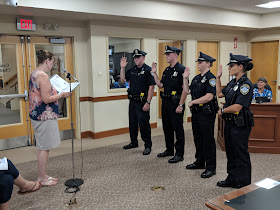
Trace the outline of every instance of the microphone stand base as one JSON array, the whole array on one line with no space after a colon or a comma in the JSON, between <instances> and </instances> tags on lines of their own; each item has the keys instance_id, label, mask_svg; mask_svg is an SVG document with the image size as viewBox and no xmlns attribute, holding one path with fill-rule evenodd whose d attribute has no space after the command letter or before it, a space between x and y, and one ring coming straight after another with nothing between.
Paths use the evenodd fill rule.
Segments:
<instances>
[{"instance_id":1,"label":"microphone stand base","mask_svg":"<svg viewBox=\"0 0 280 210\"><path fill-rule=\"evenodd\" d=\"M71 180L67 180L64 184L66 184L64 185L71 188L75 188L78 187L84 183L84 180L82 179L69 179Z\"/></svg>"}]
</instances>

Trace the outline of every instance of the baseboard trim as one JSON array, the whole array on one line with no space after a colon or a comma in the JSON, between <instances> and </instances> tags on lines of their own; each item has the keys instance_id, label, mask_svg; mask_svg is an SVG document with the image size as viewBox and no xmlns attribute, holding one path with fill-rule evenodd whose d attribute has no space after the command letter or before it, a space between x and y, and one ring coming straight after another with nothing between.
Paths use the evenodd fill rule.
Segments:
<instances>
[{"instance_id":1,"label":"baseboard trim","mask_svg":"<svg viewBox=\"0 0 280 210\"><path fill-rule=\"evenodd\" d=\"M86 131L81 133L81 137L84 138L89 138L96 139L108 137L112 136L119 135L127 133L129 133L129 129L127 126L126 128L122 128L116 129L105 131L95 133L91 131ZM154 128L157 128L157 123L152 123L151 126L152 130Z\"/></svg>"},{"instance_id":2,"label":"baseboard trim","mask_svg":"<svg viewBox=\"0 0 280 210\"><path fill-rule=\"evenodd\" d=\"M94 102L99 102L110 101L119 100L128 99L127 96L128 95L116 95L118 96L113 96L97 97L90 97L88 96L84 97L80 97L80 102L87 102L85 101ZM154 92L153 96L157 96L157 92Z\"/></svg>"}]
</instances>

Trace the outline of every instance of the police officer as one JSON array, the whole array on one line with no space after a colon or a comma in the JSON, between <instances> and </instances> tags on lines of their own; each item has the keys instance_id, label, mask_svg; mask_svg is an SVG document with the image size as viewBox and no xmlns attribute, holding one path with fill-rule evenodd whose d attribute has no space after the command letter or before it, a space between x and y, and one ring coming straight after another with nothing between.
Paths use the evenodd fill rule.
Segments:
<instances>
[{"instance_id":1,"label":"police officer","mask_svg":"<svg viewBox=\"0 0 280 210\"><path fill-rule=\"evenodd\" d=\"M152 73L154 77L156 83L159 88L164 88L164 92L161 92L162 102L162 121L164 134L165 136L166 150L156 156L160 157L174 156L174 133L175 131L177 142L176 140L175 147L176 151L175 156L167 161L170 163L176 163L183 160L184 152L185 139L184 134L183 122L183 118L185 106L186 94L183 90L183 75L185 67L178 62L178 56L182 50L174 47L166 46L165 49L165 53L167 61L170 65L170 66L166 68L164 72L161 80L159 79L157 73L156 75L157 68L155 63L152 64Z\"/></svg>"},{"instance_id":2,"label":"police officer","mask_svg":"<svg viewBox=\"0 0 280 210\"><path fill-rule=\"evenodd\" d=\"M215 60L215 59L210 56L200 52L197 62L198 62L198 69L201 73L193 78L193 79L189 88L188 83L188 79L189 73L184 73L184 90L192 95L192 101L188 105L192 112L192 127L196 152L195 156L196 160L195 162L186 166L187 169L206 169L201 175L202 178L209 178L216 174L216 146L214 136L214 130L216 114L218 110L218 105L216 95L216 80L215 76L211 73L210 68Z\"/></svg>"},{"instance_id":3,"label":"police officer","mask_svg":"<svg viewBox=\"0 0 280 210\"><path fill-rule=\"evenodd\" d=\"M221 84L222 69L221 65L217 74L217 85L216 85L218 97L225 97L225 104L223 108L219 110L218 115L223 117L225 120L225 127L224 131L226 152L227 156L227 171L228 175L226 179L217 183L217 186L222 187L226 187L239 188L251 184L251 166L250 157L248 151L248 143L249 137L253 123L253 115L249 109L251 102L253 93L251 81L247 77L245 73L253 68L252 59L246 56L230 54L230 60L228 69L231 76L235 76L235 78L230 81L223 90Z\"/></svg>"},{"instance_id":4,"label":"police officer","mask_svg":"<svg viewBox=\"0 0 280 210\"><path fill-rule=\"evenodd\" d=\"M127 64L127 58L122 56L120 64L121 68L120 75L121 82L130 81L130 87L128 90L128 97L130 101L129 106L129 129L130 133L131 143L123 147L125 149L130 149L138 147L138 142L137 138L138 134L138 124L139 126L142 140L145 142L145 150L143 151L143 155L149 155L151 152L152 143L151 140L151 129L149 121L150 119L150 113L149 113L151 101L153 96L155 83L152 75L151 74L151 67L145 64L145 58L146 52L136 49L133 52L134 61L136 65L134 66L125 73L125 68Z\"/></svg>"}]
</instances>

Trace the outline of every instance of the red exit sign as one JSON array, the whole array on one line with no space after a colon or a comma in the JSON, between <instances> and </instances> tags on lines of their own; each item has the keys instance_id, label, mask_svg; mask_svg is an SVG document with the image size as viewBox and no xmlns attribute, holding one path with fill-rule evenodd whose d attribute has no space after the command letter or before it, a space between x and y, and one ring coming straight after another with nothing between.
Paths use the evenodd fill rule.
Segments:
<instances>
[{"instance_id":1,"label":"red exit sign","mask_svg":"<svg viewBox=\"0 0 280 210\"><path fill-rule=\"evenodd\" d=\"M35 24L33 19L29 18L17 18L17 30L32 31L36 31L36 24Z\"/></svg>"}]
</instances>

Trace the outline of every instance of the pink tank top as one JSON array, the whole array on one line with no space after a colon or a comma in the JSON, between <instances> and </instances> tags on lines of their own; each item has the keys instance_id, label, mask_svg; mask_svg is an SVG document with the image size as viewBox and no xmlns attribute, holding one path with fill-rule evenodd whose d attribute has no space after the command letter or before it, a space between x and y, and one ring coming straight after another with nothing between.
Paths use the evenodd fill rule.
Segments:
<instances>
[{"instance_id":1,"label":"pink tank top","mask_svg":"<svg viewBox=\"0 0 280 210\"><path fill-rule=\"evenodd\" d=\"M55 119L59 118L59 114L58 101L53 102L47 104L43 102L39 85L37 83L37 79L35 76L36 72L40 71L39 70L35 70L31 73L29 83L29 115L31 119L39 121L43 121L48 120ZM51 85L51 95L57 95L57 92L55 88Z\"/></svg>"}]
</instances>

